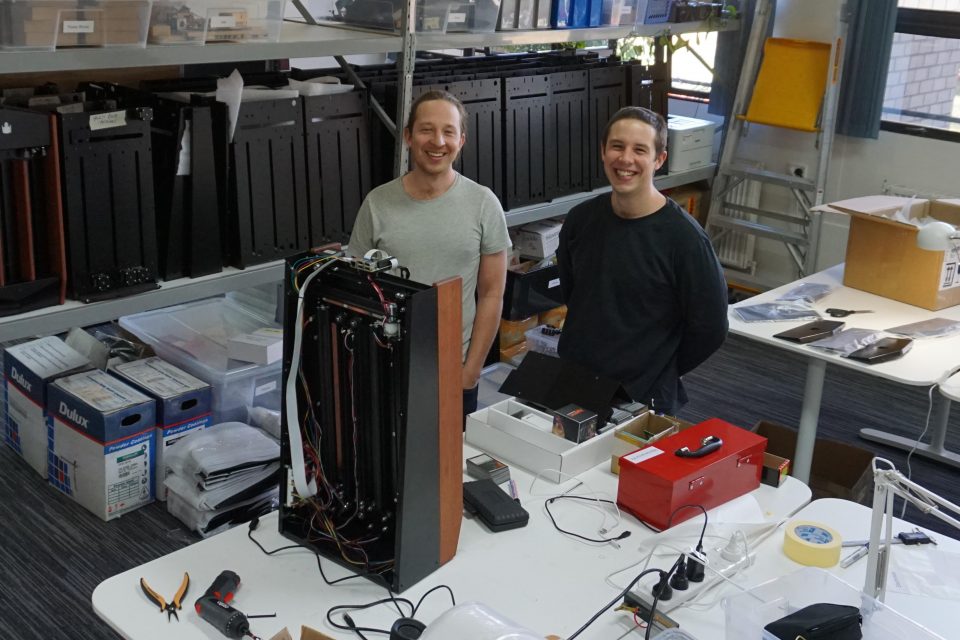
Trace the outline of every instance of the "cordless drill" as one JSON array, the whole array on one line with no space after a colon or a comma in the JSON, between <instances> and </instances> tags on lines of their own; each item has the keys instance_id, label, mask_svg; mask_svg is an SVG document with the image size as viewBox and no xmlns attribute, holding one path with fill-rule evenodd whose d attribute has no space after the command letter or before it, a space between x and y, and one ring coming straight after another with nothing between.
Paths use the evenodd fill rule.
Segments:
<instances>
[{"instance_id":1,"label":"cordless drill","mask_svg":"<svg viewBox=\"0 0 960 640\"><path fill-rule=\"evenodd\" d=\"M224 570L214 581L201 597L196 600L195 607L198 615L212 625L228 638L237 639L248 637L254 640L261 640L250 631L247 615L227 604L233 600L236 591L240 584L240 577L234 571Z\"/></svg>"}]
</instances>

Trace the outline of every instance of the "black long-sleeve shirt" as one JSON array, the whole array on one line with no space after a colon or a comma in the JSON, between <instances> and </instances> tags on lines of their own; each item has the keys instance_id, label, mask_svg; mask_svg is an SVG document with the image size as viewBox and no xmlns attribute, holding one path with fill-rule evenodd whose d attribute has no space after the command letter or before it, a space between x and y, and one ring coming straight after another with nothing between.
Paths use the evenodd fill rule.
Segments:
<instances>
[{"instance_id":1,"label":"black long-sleeve shirt","mask_svg":"<svg viewBox=\"0 0 960 640\"><path fill-rule=\"evenodd\" d=\"M697 222L670 198L661 209L643 218L625 219L614 214L610 195L604 194L579 205L570 211L561 230L558 254L561 285L568 312L559 344L559 355L620 382L635 401L651 404L660 412L674 412L686 399L679 377L695 368L721 346L727 333L727 290L723 272L707 236Z\"/></svg>"}]
</instances>

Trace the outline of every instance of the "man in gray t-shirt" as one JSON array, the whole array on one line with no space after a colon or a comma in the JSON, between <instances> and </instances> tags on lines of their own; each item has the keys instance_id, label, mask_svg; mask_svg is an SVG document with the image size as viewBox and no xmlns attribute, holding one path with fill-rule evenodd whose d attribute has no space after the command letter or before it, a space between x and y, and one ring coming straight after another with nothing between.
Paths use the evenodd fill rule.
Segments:
<instances>
[{"instance_id":1,"label":"man in gray t-shirt","mask_svg":"<svg viewBox=\"0 0 960 640\"><path fill-rule=\"evenodd\" d=\"M510 244L505 217L501 205L491 191L456 172L453 164L466 139L466 113L458 100L446 92L432 91L421 96L412 106L409 120L403 132L414 166L410 172L373 190L361 205L349 243L349 252L359 257L371 249L379 249L398 258L401 264L409 269L411 280L429 284L455 276L462 278L463 326L463 363L464 415L475 410L477 385L481 368L498 329L506 276L507 254Z\"/></svg>"}]
</instances>

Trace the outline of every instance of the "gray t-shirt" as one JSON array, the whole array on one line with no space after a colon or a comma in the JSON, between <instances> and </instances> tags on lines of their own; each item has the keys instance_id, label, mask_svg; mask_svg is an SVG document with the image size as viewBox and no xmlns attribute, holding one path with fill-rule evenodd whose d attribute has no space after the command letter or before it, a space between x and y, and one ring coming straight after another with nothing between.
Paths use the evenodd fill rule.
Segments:
<instances>
[{"instance_id":1,"label":"gray t-shirt","mask_svg":"<svg viewBox=\"0 0 960 640\"><path fill-rule=\"evenodd\" d=\"M417 200L407 194L399 177L371 191L361 205L349 243L349 254L359 257L372 249L379 249L399 259L401 265L409 268L411 280L429 285L457 275L462 279L462 320L463 358L466 356L476 312L475 295L480 257L508 249L511 245L503 210L495 195L488 189L457 173L454 184L443 194L432 200Z\"/></svg>"}]
</instances>

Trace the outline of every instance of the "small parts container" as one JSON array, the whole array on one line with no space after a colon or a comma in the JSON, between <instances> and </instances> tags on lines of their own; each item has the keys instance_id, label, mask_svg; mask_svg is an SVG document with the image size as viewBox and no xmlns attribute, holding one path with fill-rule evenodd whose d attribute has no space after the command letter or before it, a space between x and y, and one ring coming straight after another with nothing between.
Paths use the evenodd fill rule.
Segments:
<instances>
[{"instance_id":1,"label":"small parts container","mask_svg":"<svg viewBox=\"0 0 960 640\"><path fill-rule=\"evenodd\" d=\"M0 47L5 49L50 50L57 48L82 47L145 47L152 0L0 0Z\"/></svg>"},{"instance_id":2,"label":"small parts container","mask_svg":"<svg viewBox=\"0 0 960 640\"><path fill-rule=\"evenodd\" d=\"M212 386L212 424L228 421L247 422L247 408L257 406L275 410L280 410L282 361L264 366L228 359L227 344L230 338L277 325L224 298L216 298L123 317L119 321L120 325L150 345L160 357Z\"/></svg>"},{"instance_id":3,"label":"small parts container","mask_svg":"<svg viewBox=\"0 0 960 640\"><path fill-rule=\"evenodd\" d=\"M201 45L205 43L242 42L275 42L279 40L286 0L219 1L215 0L157 0L153 6L150 19L148 43L158 45Z\"/></svg>"}]
</instances>

